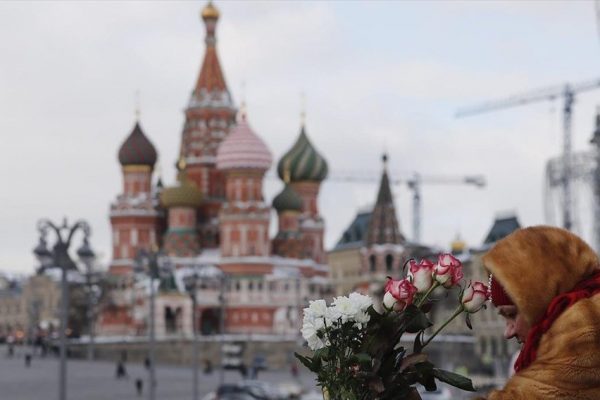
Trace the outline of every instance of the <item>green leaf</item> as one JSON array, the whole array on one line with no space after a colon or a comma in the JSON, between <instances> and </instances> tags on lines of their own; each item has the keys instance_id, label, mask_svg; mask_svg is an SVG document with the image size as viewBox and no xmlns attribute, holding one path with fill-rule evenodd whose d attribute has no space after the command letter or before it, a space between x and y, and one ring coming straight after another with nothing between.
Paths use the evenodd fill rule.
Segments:
<instances>
[{"instance_id":1,"label":"green leaf","mask_svg":"<svg viewBox=\"0 0 600 400\"><path fill-rule=\"evenodd\" d=\"M328 347L324 347L315 351L314 356L313 354L313 359L316 359L323 360L327 361L330 355L330 348Z\"/></svg>"},{"instance_id":2,"label":"green leaf","mask_svg":"<svg viewBox=\"0 0 600 400\"><path fill-rule=\"evenodd\" d=\"M296 352L294 354L297 359L307 368L311 371L317 373L320 371L313 369L313 362L311 358L302 356Z\"/></svg>"},{"instance_id":3,"label":"green leaf","mask_svg":"<svg viewBox=\"0 0 600 400\"><path fill-rule=\"evenodd\" d=\"M406 309L405 311L408 323L407 323L405 331L409 333L416 333L423 330L428 328L433 325L425 313L416 307L413 306Z\"/></svg>"},{"instance_id":4,"label":"green leaf","mask_svg":"<svg viewBox=\"0 0 600 400\"><path fill-rule=\"evenodd\" d=\"M415 368L419 374L418 378L418 382L424 386L427 391L435 391L437 388L435 381L433 364L427 361L421 363L415 364Z\"/></svg>"},{"instance_id":5,"label":"green leaf","mask_svg":"<svg viewBox=\"0 0 600 400\"><path fill-rule=\"evenodd\" d=\"M362 364L366 364L371 365L372 358L369 354L365 353L359 353L352 356L352 360L357 363Z\"/></svg>"},{"instance_id":6,"label":"green leaf","mask_svg":"<svg viewBox=\"0 0 600 400\"><path fill-rule=\"evenodd\" d=\"M422 338L424 334L424 331L422 331L418 333L415 338L413 350L414 353L420 353L423 347Z\"/></svg>"},{"instance_id":7,"label":"green leaf","mask_svg":"<svg viewBox=\"0 0 600 400\"><path fill-rule=\"evenodd\" d=\"M414 353L404 358L402 362L400 367L399 372L403 372L406 369L416 364L424 362L428 360L428 356L426 354L422 353Z\"/></svg>"},{"instance_id":8,"label":"green leaf","mask_svg":"<svg viewBox=\"0 0 600 400\"><path fill-rule=\"evenodd\" d=\"M474 392L476 390L473 386L472 381L468 378L458 374L440 369L434 368L433 371L434 376L439 380L466 391Z\"/></svg>"},{"instance_id":9,"label":"green leaf","mask_svg":"<svg viewBox=\"0 0 600 400\"><path fill-rule=\"evenodd\" d=\"M470 313L466 313L466 317L465 320L467 327L471 330L473 329L472 326L470 318Z\"/></svg>"},{"instance_id":10,"label":"green leaf","mask_svg":"<svg viewBox=\"0 0 600 400\"><path fill-rule=\"evenodd\" d=\"M428 313L432 310L434 303L435 302L431 301L432 300L428 301L422 305L421 304L420 308L424 313Z\"/></svg>"}]
</instances>

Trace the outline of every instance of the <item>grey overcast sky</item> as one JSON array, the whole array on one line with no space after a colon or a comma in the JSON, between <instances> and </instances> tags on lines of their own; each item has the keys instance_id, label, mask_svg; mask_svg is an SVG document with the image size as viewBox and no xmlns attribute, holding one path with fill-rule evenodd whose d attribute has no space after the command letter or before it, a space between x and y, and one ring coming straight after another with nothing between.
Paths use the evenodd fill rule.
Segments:
<instances>
[{"instance_id":1,"label":"grey overcast sky","mask_svg":"<svg viewBox=\"0 0 600 400\"><path fill-rule=\"evenodd\" d=\"M480 245L497 212L514 210L524 225L543 223L543 173L546 160L561 153L561 102L544 102L464 119L453 117L457 108L542 87L600 77L600 50L594 5L592 1L472 2L216 1L222 15L217 30L220 59L233 97L239 105L244 81L250 123L278 159L294 142L299 130L300 92L307 93L307 132L318 150L328 159L331 172L380 177L382 151L389 152L391 178L403 177L413 171L433 175L485 174L489 184L484 190L461 186L423 186L423 241L445 247L458 233L471 245ZM198 74L204 50L204 28L198 16L205 1L0 2L0 270L27 273L36 265L31 251L37 241L36 219L86 218L93 226L93 242L105 266L110 258L109 204L121 190L121 173L115 154L134 124L134 92L141 91L141 125L159 151L163 178L168 185L174 181L174 165L184 119L182 113ZM358 209L374 201L378 183L349 184L328 180L323 183L319 205L327 223L326 246L331 249ZM600 89L577 97L573 125L575 149L586 150L592 133L595 109L600 103ZM404 186L393 186L402 232L412 236L410 191ZM280 181L267 179L265 193L269 202L280 188Z\"/></svg>"}]
</instances>

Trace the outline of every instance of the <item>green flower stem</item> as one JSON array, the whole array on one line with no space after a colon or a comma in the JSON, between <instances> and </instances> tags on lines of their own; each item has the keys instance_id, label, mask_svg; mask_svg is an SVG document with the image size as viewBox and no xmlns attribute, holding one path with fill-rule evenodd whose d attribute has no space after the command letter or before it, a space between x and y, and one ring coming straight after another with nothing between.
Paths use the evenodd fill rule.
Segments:
<instances>
[{"instance_id":1,"label":"green flower stem","mask_svg":"<svg viewBox=\"0 0 600 400\"><path fill-rule=\"evenodd\" d=\"M447 320L434 332L432 336L431 336L424 342L422 347L424 348L436 335L440 332L454 319L464 311L462 305L459 305L452 316Z\"/></svg>"},{"instance_id":2,"label":"green flower stem","mask_svg":"<svg viewBox=\"0 0 600 400\"><path fill-rule=\"evenodd\" d=\"M435 281L430 288L419 300L415 305L419 308L428 297L440 284L436 281Z\"/></svg>"}]
</instances>

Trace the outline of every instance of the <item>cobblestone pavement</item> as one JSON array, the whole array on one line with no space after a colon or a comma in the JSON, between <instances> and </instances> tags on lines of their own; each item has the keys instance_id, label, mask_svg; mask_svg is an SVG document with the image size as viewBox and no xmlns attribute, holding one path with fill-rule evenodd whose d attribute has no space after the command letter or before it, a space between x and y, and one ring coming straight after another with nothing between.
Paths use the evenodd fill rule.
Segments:
<instances>
[{"instance_id":1,"label":"cobblestone pavement","mask_svg":"<svg viewBox=\"0 0 600 400\"><path fill-rule=\"evenodd\" d=\"M117 380L115 376L116 364L102 361L92 362L77 360L69 360L67 366L67 396L69 400L138 400L147 398L147 383L148 373L141 364L127 364L128 379ZM12 358L8 358L5 352L0 352L0 400L53 400L58 398L58 359L52 357L44 358L33 358L30 369L25 367L24 356L19 352ZM158 365L156 370L157 384L157 400L192 400L192 368ZM275 383L295 382L288 371L264 371L259 374L259 379ZM205 394L217 388L219 378L218 370L209 375L199 374L201 394ZM299 383L309 389L315 388L313 378L308 372L300 375ZM144 379L144 394L140 397L136 394L135 381L138 377ZM226 371L225 382L237 382L240 378L240 374L234 371Z\"/></svg>"}]
</instances>

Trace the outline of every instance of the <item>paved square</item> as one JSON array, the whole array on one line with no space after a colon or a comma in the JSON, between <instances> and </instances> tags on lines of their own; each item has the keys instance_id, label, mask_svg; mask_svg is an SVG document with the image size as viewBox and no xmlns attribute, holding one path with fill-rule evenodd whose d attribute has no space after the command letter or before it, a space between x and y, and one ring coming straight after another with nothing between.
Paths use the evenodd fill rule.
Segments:
<instances>
[{"instance_id":1,"label":"paved square","mask_svg":"<svg viewBox=\"0 0 600 400\"><path fill-rule=\"evenodd\" d=\"M134 400L147 399L148 373L142 364L126 364L129 379L115 379L116 363L101 361L92 362L77 360L69 360L67 366L68 400ZM52 400L58 398L58 359L53 357L41 358L33 358L30 369L25 367L23 349L17 349L14 358L8 358L4 347L0 353L0 399L13 400ZM158 365L156 370L157 384L157 400L192 400L192 370L188 367ZM259 379L275 383L295 382L289 371L264 371L259 374ZM215 370L211 375L199 373L200 393L203 395L215 389L219 380L219 373ZM299 377L299 383L308 388L314 388L314 377L307 372ZM140 398L136 393L134 382L138 378L144 379L144 393ZM225 382L235 382L240 380L240 374L234 371L226 371Z\"/></svg>"}]
</instances>

